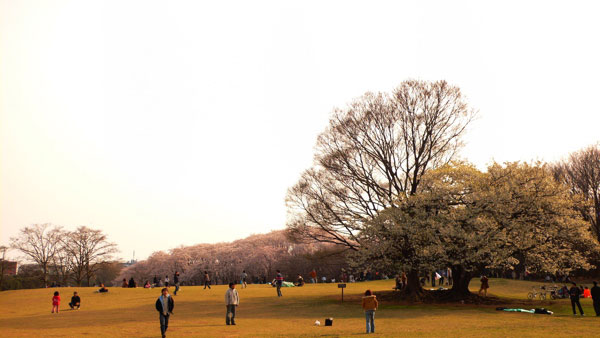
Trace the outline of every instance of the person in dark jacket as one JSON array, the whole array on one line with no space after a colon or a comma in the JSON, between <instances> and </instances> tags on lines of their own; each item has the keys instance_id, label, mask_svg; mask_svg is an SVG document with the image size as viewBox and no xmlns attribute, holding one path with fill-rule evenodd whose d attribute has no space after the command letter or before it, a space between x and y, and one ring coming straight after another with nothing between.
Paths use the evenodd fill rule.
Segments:
<instances>
[{"instance_id":1,"label":"person in dark jacket","mask_svg":"<svg viewBox=\"0 0 600 338\"><path fill-rule=\"evenodd\" d=\"M581 288L577 287L575 282L572 282L573 286L571 287L569 291L570 297L573 313L573 315L576 315L576 310L575 306L576 304L578 308L581 315L581 316L585 316L584 315L581 304L580 305Z\"/></svg>"},{"instance_id":2,"label":"person in dark jacket","mask_svg":"<svg viewBox=\"0 0 600 338\"><path fill-rule=\"evenodd\" d=\"M176 271L174 275L173 281L175 285L175 288L174 295L176 295L180 288L179 276L179 272Z\"/></svg>"},{"instance_id":3,"label":"person in dark jacket","mask_svg":"<svg viewBox=\"0 0 600 338\"><path fill-rule=\"evenodd\" d=\"M591 295L593 300L593 304L596 315L596 316L600 316L600 287L596 284L598 284L596 280L592 283L595 285L591 288Z\"/></svg>"},{"instance_id":4,"label":"person in dark jacket","mask_svg":"<svg viewBox=\"0 0 600 338\"><path fill-rule=\"evenodd\" d=\"M280 271L281 270L276 270L277 274L275 280L276 281L277 293L278 297L282 297L282 294L281 289L284 279Z\"/></svg>"},{"instance_id":5,"label":"person in dark jacket","mask_svg":"<svg viewBox=\"0 0 600 338\"><path fill-rule=\"evenodd\" d=\"M128 286L130 288L135 288L136 286L136 284L132 276L129 281Z\"/></svg>"},{"instance_id":6,"label":"person in dark jacket","mask_svg":"<svg viewBox=\"0 0 600 338\"><path fill-rule=\"evenodd\" d=\"M71 303L70 301L69 306L72 308L70 309L75 309L75 306L78 310L80 308L80 304L81 302L80 297L79 297L77 292L74 292L73 296L71 299Z\"/></svg>"},{"instance_id":7,"label":"person in dark jacket","mask_svg":"<svg viewBox=\"0 0 600 338\"><path fill-rule=\"evenodd\" d=\"M211 280L209 275L207 271L204 271L204 289L208 288L211 289Z\"/></svg>"},{"instance_id":8,"label":"person in dark jacket","mask_svg":"<svg viewBox=\"0 0 600 338\"><path fill-rule=\"evenodd\" d=\"M170 315L173 314L174 304L173 298L169 294L167 288L163 288L160 295L155 304L156 309L159 313L159 318L161 330L162 338L165 338L168 327Z\"/></svg>"},{"instance_id":9,"label":"person in dark jacket","mask_svg":"<svg viewBox=\"0 0 600 338\"><path fill-rule=\"evenodd\" d=\"M157 276L155 274L153 281L153 287L157 287L159 284L159 280Z\"/></svg>"}]
</instances>

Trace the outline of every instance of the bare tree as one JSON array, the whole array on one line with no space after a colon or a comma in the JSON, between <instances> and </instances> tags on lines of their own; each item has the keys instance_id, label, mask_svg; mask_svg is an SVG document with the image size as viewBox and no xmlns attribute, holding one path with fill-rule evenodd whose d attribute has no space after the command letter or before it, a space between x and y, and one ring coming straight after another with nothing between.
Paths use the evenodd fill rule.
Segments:
<instances>
[{"instance_id":1,"label":"bare tree","mask_svg":"<svg viewBox=\"0 0 600 338\"><path fill-rule=\"evenodd\" d=\"M107 236L100 230L91 229L84 226L80 226L74 231L69 233L66 249L73 261L73 277L79 287L84 279L87 281L87 286L90 286L90 282L96 271L100 268L102 263L110 261L112 255L118 251L116 245L107 241Z\"/></svg>"},{"instance_id":2,"label":"bare tree","mask_svg":"<svg viewBox=\"0 0 600 338\"><path fill-rule=\"evenodd\" d=\"M62 231L60 238L60 242L59 247L56 252L52 259L52 267L57 278L59 279L62 286L67 286L73 270L73 258L69 253L67 245L68 245L69 233L64 231Z\"/></svg>"},{"instance_id":3,"label":"bare tree","mask_svg":"<svg viewBox=\"0 0 600 338\"><path fill-rule=\"evenodd\" d=\"M44 286L47 286L48 278L49 267L53 259L60 247L60 240L62 231L60 227L56 226L52 227L51 224L35 224L30 227L26 227L21 230L19 236L11 239L11 247L25 254L27 258L38 264L42 270Z\"/></svg>"},{"instance_id":4,"label":"bare tree","mask_svg":"<svg viewBox=\"0 0 600 338\"><path fill-rule=\"evenodd\" d=\"M600 242L600 145L596 144L588 147L582 150L570 154L568 160L557 163L552 167L555 178L568 186L573 194L581 196L583 200L578 205L578 210L586 221L589 222L592 232Z\"/></svg>"},{"instance_id":5,"label":"bare tree","mask_svg":"<svg viewBox=\"0 0 600 338\"><path fill-rule=\"evenodd\" d=\"M360 247L359 232L383 210L394 206L393 201L401 196L408 196L417 192L422 177L426 171L448 163L462 145L461 136L476 114L468 106L458 87L452 86L445 81L429 82L412 80L404 82L391 93L367 93L353 102L345 109L334 110L329 126L318 138L314 166L303 173L298 183L289 189L286 200L290 217L287 225L290 235L297 239L309 239L341 245L355 250Z\"/></svg>"}]
</instances>

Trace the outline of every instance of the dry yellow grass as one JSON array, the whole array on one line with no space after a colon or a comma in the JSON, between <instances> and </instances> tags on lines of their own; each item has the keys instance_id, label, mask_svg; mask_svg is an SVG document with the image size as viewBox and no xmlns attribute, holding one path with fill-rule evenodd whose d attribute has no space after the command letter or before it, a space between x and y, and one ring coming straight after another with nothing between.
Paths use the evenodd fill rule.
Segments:
<instances>
[{"instance_id":1,"label":"dry yellow grass","mask_svg":"<svg viewBox=\"0 0 600 338\"><path fill-rule=\"evenodd\" d=\"M277 298L275 289L266 285L251 285L246 289L239 289L241 304L238 309L236 326L225 326L224 286L215 286L210 290L199 287L183 287L175 299L175 313L171 319L167 337L194 336L223 337L248 336L353 336L365 334L364 316L360 306L360 294L369 288L375 291L390 290L393 285L393 280L348 284L344 304L340 303L340 291L335 284L308 285L301 288L283 288L283 298ZM554 316L498 312L491 306L459 305L404 305L383 302L376 314L376 336L453 337L471 337L600 336L600 318L594 316L590 299L581 300L587 317L572 317L569 300L549 301L524 301L526 294L536 283L490 279L491 293L510 301L523 298L522 308L544 307L556 311ZM59 288L62 300L60 314L50 314L53 289L6 291L0 293L0 332L3 337L70 337L79 336L102 337L160 337L158 318L154 305L160 290L111 288L108 294L95 293L96 288ZM74 290L78 291L82 299L82 309L77 311L70 310L67 305ZM334 317L334 327L313 326L314 320L320 320L323 325L325 317ZM474 280L473 289L478 285Z\"/></svg>"}]
</instances>

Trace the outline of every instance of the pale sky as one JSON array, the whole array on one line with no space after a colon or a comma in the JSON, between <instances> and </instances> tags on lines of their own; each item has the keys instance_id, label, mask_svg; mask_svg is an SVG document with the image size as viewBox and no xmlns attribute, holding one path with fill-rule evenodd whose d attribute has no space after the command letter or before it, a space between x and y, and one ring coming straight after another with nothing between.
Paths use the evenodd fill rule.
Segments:
<instances>
[{"instance_id":1,"label":"pale sky","mask_svg":"<svg viewBox=\"0 0 600 338\"><path fill-rule=\"evenodd\" d=\"M600 88L600 6L594 2L454 1L269 1L46 1L0 0L0 244L6 245L21 227L36 223L54 223L73 230L79 224L101 229L121 248L121 258L144 258L154 251L206 242L229 241L285 227L285 193L311 164L316 136L326 127L331 110L368 91L390 91L404 79L445 80L460 87L480 116L467 132L462 157L483 168L491 161L539 160L554 161L571 152L600 141L600 109L598 103Z\"/></svg>"}]
</instances>

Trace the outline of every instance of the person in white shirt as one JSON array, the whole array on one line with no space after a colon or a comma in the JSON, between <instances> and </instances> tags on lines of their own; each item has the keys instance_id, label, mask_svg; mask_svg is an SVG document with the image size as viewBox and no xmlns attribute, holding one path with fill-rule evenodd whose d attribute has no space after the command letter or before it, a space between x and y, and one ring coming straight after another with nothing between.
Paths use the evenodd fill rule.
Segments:
<instances>
[{"instance_id":1,"label":"person in white shirt","mask_svg":"<svg viewBox=\"0 0 600 338\"><path fill-rule=\"evenodd\" d=\"M231 282L228 289L225 294L225 301L227 309L226 316L226 325L236 325L235 320L236 307L239 305L239 296L237 291L235 288L235 283ZM231 313L231 319L230 315Z\"/></svg>"}]
</instances>

